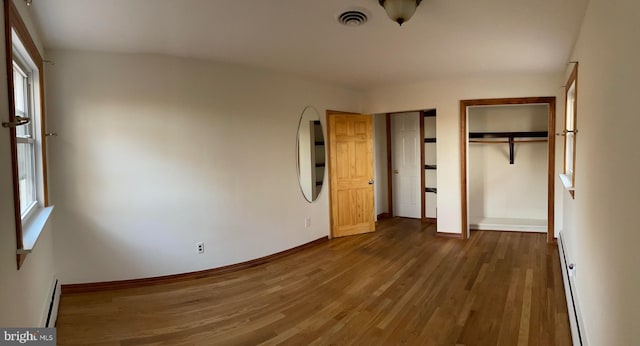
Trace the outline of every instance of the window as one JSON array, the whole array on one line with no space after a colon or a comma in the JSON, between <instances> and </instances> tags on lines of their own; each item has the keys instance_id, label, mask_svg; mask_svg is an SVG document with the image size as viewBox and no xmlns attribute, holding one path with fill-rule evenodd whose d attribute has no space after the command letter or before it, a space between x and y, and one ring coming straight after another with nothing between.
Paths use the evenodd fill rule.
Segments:
<instances>
[{"instance_id":1,"label":"window","mask_svg":"<svg viewBox=\"0 0 640 346\"><path fill-rule=\"evenodd\" d=\"M23 64L14 59L13 64L14 104L16 117L19 117L30 120L27 124L16 127L16 135L18 166L19 194L20 198L20 211L22 222L26 220L37 203L36 190L38 186L36 176L36 160L34 130L33 105L34 103L32 85L33 87L33 73Z\"/></svg>"},{"instance_id":2,"label":"window","mask_svg":"<svg viewBox=\"0 0 640 346\"><path fill-rule=\"evenodd\" d=\"M571 73L565 88L566 103L565 112L565 128L563 132L565 138L564 143L564 168L563 172L560 176L563 183L573 198L575 198L575 170L576 136L578 132L576 123L577 121L577 81L578 63L575 62Z\"/></svg>"},{"instance_id":3,"label":"window","mask_svg":"<svg viewBox=\"0 0 640 346\"><path fill-rule=\"evenodd\" d=\"M5 21L10 24L11 30L7 30L6 39L11 48L7 53L7 61L9 96L9 121L3 125L11 130L11 139L16 227L17 265L19 270L27 254L31 252L53 208L48 205L46 175L46 151L43 134L44 125L43 88L43 61L32 39L13 2L5 0Z\"/></svg>"}]
</instances>

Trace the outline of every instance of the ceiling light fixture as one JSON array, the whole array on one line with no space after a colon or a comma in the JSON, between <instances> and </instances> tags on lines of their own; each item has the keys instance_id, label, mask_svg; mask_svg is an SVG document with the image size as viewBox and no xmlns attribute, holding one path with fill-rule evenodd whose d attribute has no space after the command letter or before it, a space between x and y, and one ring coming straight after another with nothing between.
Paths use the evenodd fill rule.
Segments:
<instances>
[{"instance_id":1,"label":"ceiling light fixture","mask_svg":"<svg viewBox=\"0 0 640 346\"><path fill-rule=\"evenodd\" d=\"M379 0L380 5L384 8L389 18L401 25L412 17L422 0Z\"/></svg>"}]
</instances>

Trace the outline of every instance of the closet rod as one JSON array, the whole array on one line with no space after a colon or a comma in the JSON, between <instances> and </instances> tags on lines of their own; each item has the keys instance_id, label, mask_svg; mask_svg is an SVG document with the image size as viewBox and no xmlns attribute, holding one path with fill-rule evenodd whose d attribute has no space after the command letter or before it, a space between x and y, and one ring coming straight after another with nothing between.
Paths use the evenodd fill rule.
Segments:
<instances>
[{"instance_id":1,"label":"closet rod","mask_svg":"<svg viewBox=\"0 0 640 346\"><path fill-rule=\"evenodd\" d=\"M469 140L469 143L487 143L491 144L498 143L510 143L510 141L508 140L475 140L471 139L473 140ZM533 139L531 140L513 140L513 143L535 143L546 142L549 140L545 139Z\"/></svg>"},{"instance_id":2,"label":"closet rod","mask_svg":"<svg viewBox=\"0 0 640 346\"><path fill-rule=\"evenodd\" d=\"M515 138L548 138L548 131L530 131L526 132L469 132L469 143L509 143L509 160L510 164L514 164L514 143L532 142L536 140L526 140L528 141L515 140ZM502 138L506 138L509 140L495 141L474 141L471 139L488 139L493 139Z\"/></svg>"},{"instance_id":3,"label":"closet rod","mask_svg":"<svg viewBox=\"0 0 640 346\"><path fill-rule=\"evenodd\" d=\"M475 138L473 139L484 138L544 138L548 137L548 131L532 131L530 132L469 132L469 138Z\"/></svg>"}]
</instances>

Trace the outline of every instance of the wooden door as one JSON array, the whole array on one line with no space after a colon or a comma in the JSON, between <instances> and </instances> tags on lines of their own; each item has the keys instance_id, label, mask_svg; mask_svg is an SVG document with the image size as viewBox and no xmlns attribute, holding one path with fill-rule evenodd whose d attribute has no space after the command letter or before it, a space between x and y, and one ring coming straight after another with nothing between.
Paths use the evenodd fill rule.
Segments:
<instances>
[{"instance_id":1,"label":"wooden door","mask_svg":"<svg viewBox=\"0 0 640 346\"><path fill-rule=\"evenodd\" d=\"M407 113L405 114L394 114L392 117L392 144L393 192L393 208L395 216L414 218L421 218L421 195L424 191L421 189L420 172L421 174L420 146L423 142L420 138L420 113Z\"/></svg>"},{"instance_id":2,"label":"wooden door","mask_svg":"<svg viewBox=\"0 0 640 346\"><path fill-rule=\"evenodd\" d=\"M373 130L372 115L367 115L328 112L328 136L330 180L330 199L331 231L333 237L338 237L375 231L373 168Z\"/></svg>"}]
</instances>

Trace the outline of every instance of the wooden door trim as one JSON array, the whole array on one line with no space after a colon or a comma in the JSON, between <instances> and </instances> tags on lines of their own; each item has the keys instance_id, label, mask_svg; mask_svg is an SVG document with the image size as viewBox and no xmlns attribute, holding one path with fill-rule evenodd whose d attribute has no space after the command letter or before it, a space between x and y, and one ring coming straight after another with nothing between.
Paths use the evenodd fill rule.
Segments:
<instances>
[{"instance_id":1,"label":"wooden door trim","mask_svg":"<svg viewBox=\"0 0 640 346\"><path fill-rule=\"evenodd\" d=\"M462 100L460 103L460 129L459 133L460 143L460 159L461 179L460 183L461 187L461 231L462 239L467 240L469 236L468 223L467 178L467 135L467 109L472 102L468 100Z\"/></svg>"},{"instance_id":2,"label":"wooden door trim","mask_svg":"<svg viewBox=\"0 0 640 346\"><path fill-rule=\"evenodd\" d=\"M387 148L387 169L388 191L388 208L390 217L394 217L393 208L393 185L392 152L392 142L391 119L391 115L413 112L417 112L419 113L421 145L420 146L420 160L421 184L420 188L421 194L421 222L430 222L433 220L426 218L425 212L426 202L425 193L424 162L424 110L421 111L407 111L390 113L386 113Z\"/></svg>"},{"instance_id":3,"label":"wooden door trim","mask_svg":"<svg viewBox=\"0 0 640 346\"><path fill-rule=\"evenodd\" d=\"M425 112L420 110L419 115L420 118L419 121L420 130L419 128L420 136L420 174L421 208L421 222L427 222L426 213L426 201L425 190L426 186L425 175L425 152L424 148L425 144L424 142L425 134L424 122Z\"/></svg>"},{"instance_id":4,"label":"wooden door trim","mask_svg":"<svg viewBox=\"0 0 640 346\"><path fill-rule=\"evenodd\" d=\"M388 203L388 211L389 217L394 218L393 201L393 197L392 162L392 156L391 149L392 151L391 134L391 113L386 113L386 118L387 148L387 153L386 157L387 161L387 177L388 185L387 183Z\"/></svg>"},{"instance_id":5,"label":"wooden door trim","mask_svg":"<svg viewBox=\"0 0 640 346\"><path fill-rule=\"evenodd\" d=\"M467 180L467 154L467 123L468 115L467 108L471 106L523 105L534 104L546 104L548 108L548 173L547 177L548 181L548 207L547 216L548 220L547 235L547 243L555 243L555 219L555 207L554 203L555 187L555 143L556 97L525 97L523 98L508 98L486 99L460 100L460 151L461 157L460 161L461 173L461 231L463 239L468 239L468 204L467 195L468 191Z\"/></svg>"}]
</instances>

